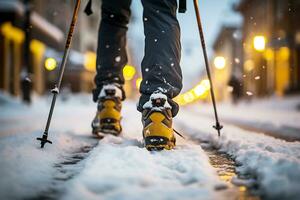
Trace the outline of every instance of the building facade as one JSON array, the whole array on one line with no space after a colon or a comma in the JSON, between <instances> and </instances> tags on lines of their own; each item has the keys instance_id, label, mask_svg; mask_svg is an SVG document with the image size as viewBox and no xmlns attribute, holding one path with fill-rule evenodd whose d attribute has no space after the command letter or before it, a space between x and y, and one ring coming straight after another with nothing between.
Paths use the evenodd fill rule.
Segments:
<instances>
[{"instance_id":1,"label":"building facade","mask_svg":"<svg viewBox=\"0 0 300 200\"><path fill-rule=\"evenodd\" d=\"M57 66L59 66L64 48L65 40L70 24L74 6L76 1L66 0L51 0L51 3L44 0L33 0L27 1L15 0L0 0L0 89L12 95L17 96L21 95L21 80L24 72L29 71L33 89L38 94L43 94L47 88L53 87L54 82L57 76L58 67L51 71L47 70L44 66L45 60L49 57L55 58L57 62ZM71 55L74 55L73 58L68 60L66 71L63 84L67 86L71 82L73 91L90 91L93 86L94 69L87 69L85 65L86 59L90 58L85 56L86 52L95 52L97 45L97 35L100 18L100 5L101 1L94 1L93 6L95 11L93 15L88 17L83 12L85 5L82 5L72 43ZM25 29L25 15L28 1L31 6L30 26ZM28 28L30 30L29 49L30 53L26 53L25 45ZM27 57L30 62L29 67L25 66Z\"/></svg>"},{"instance_id":2,"label":"building facade","mask_svg":"<svg viewBox=\"0 0 300 200\"><path fill-rule=\"evenodd\" d=\"M214 86L216 91L216 98L219 100L226 100L230 98L234 88L229 87L230 83L234 80L241 82L243 75L242 64L243 60L242 49L241 33L238 27L232 26L223 26L220 31L214 43L213 47L214 53L214 57L212 61L212 69ZM241 91L242 89L240 84L237 85L239 86L235 86L235 89Z\"/></svg>"},{"instance_id":3,"label":"building facade","mask_svg":"<svg viewBox=\"0 0 300 200\"><path fill-rule=\"evenodd\" d=\"M300 92L300 45L299 41L300 23L300 0L242 0L236 5L235 10L241 13L243 17L242 31L243 35L243 53L244 61L243 66L244 82L244 90L253 95L259 97L275 94L281 96L287 94Z\"/></svg>"}]
</instances>

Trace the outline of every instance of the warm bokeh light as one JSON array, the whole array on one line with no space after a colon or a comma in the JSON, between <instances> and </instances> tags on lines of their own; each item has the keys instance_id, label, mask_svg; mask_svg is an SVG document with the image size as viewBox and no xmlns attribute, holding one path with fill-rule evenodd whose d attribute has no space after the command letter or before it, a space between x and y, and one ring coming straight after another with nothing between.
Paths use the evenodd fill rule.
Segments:
<instances>
[{"instance_id":1,"label":"warm bokeh light","mask_svg":"<svg viewBox=\"0 0 300 200\"><path fill-rule=\"evenodd\" d=\"M136 88L139 90L141 82L142 82L142 78L138 78L136 81Z\"/></svg>"},{"instance_id":2,"label":"warm bokeh light","mask_svg":"<svg viewBox=\"0 0 300 200\"><path fill-rule=\"evenodd\" d=\"M54 70L57 66L57 61L53 58L47 58L45 61L45 68L49 71L50 71Z\"/></svg>"},{"instance_id":3,"label":"warm bokeh light","mask_svg":"<svg viewBox=\"0 0 300 200\"><path fill-rule=\"evenodd\" d=\"M253 42L253 43L255 50L260 51L264 51L265 49L266 44L266 40L264 36L255 36Z\"/></svg>"},{"instance_id":4,"label":"warm bokeh light","mask_svg":"<svg viewBox=\"0 0 300 200\"><path fill-rule=\"evenodd\" d=\"M192 89L178 96L174 99L179 105L184 105L189 104L196 101L197 100L202 99L202 100L206 99L210 89L210 83L208 79L203 79L201 82Z\"/></svg>"},{"instance_id":5,"label":"warm bokeh light","mask_svg":"<svg viewBox=\"0 0 300 200\"><path fill-rule=\"evenodd\" d=\"M250 60L245 61L244 66L245 70L248 72L252 71L254 69L255 65L253 60L249 59Z\"/></svg>"},{"instance_id":6,"label":"warm bokeh light","mask_svg":"<svg viewBox=\"0 0 300 200\"><path fill-rule=\"evenodd\" d=\"M224 57L222 56L217 56L216 58L215 56L214 63L215 67L218 69L224 69L226 64L226 61Z\"/></svg>"},{"instance_id":7,"label":"warm bokeh light","mask_svg":"<svg viewBox=\"0 0 300 200\"><path fill-rule=\"evenodd\" d=\"M123 69L123 75L125 80L128 81L132 80L136 72L135 67L134 67L130 65L126 65Z\"/></svg>"},{"instance_id":8,"label":"warm bokeh light","mask_svg":"<svg viewBox=\"0 0 300 200\"><path fill-rule=\"evenodd\" d=\"M184 94L183 97L183 98L186 103L190 103L190 102L194 101L195 97L194 99L194 96L192 92L188 92Z\"/></svg>"},{"instance_id":9,"label":"warm bokeh light","mask_svg":"<svg viewBox=\"0 0 300 200\"><path fill-rule=\"evenodd\" d=\"M89 71L94 72L96 71L96 54L93 52L89 51L85 53L84 58L84 65L85 69Z\"/></svg>"},{"instance_id":10,"label":"warm bokeh light","mask_svg":"<svg viewBox=\"0 0 300 200\"><path fill-rule=\"evenodd\" d=\"M195 90L193 90L196 96L198 97L204 94L206 91L205 87L201 84L199 85L198 85L193 89Z\"/></svg>"},{"instance_id":11,"label":"warm bokeh light","mask_svg":"<svg viewBox=\"0 0 300 200\"><path fill-rule=\"evenodd\" d=\"M206 90L209 90L210 88L210 83L208 79L203 79L205 80L202 80L200 84L203 85Z\"/></svg>"}]
</instances>

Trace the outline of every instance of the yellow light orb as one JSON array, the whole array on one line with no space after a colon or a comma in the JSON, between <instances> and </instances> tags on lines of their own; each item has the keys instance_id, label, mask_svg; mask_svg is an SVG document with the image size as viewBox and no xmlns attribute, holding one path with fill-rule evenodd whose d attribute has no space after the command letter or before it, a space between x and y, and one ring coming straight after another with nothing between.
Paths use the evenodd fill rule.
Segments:
<instances>
[{"instance_id":1,"label":"yellow light orb","mask_svg":"<svg viewBox=\"0 0 300 200\"><path fill-rule=\"evenodd\" d=\"M57 66L57 61L53 58L47 58L45 61L45 68L49 71L50 71L54 70Z\"/></svg>"},{"instance_id":2,"label":"yellow light orb","mask_svg":"<svg viewBox=\"0 0 300 200\"><path fill-rule=\"evenodd\" d=\"M201 84L199 85L198 85L194 88L194 92L197 97L201 96L206 92L206 88Z\"/></svg>"},{"instance_id":3,"label":"yellow light orb","mask_svg":"<svg viewBox=\"0 0 300 200\"><path fill-rule=\"evenodd\" d=\"M136 72L135 68L134 67L130 65L126 65L123 69L123 75L125 80L128 81L132 80Z\"/></svg>"},{"instance_id":4,"label":"yellow light orb","mask_svg":"<svg viewBox=\"0 0 300 200\"><path fill-rule=\"evenodd\" d=\"M194 96L192 92L188 92L183 95L183 100L184 98L185 103L190 103L190 102L194 101L195 97L194 99Z\"/></svg>"},{"instance_id":5,"label":"yellow light orb","mask_svg":"<svg viewBox=\"0 0 300 200\"><path fill-rule=\"evenodd\" d=\"M255 36L253 41L254 49L258 51L264 51L265 49L266 44L266 40L264 36Z\"/></svg>"},{"instance_id":6,"label":"yellow light orb","mask_svg":"<svg viewBox=\"0 0 300 200\"><path fill-rule=\"evenodd\" d=\"M89 71L94 72L96 71L96 53L94 52L89 51L85 53L84 56L84 65L85 69Z\"/></svg>"},{"instance_id":7,"label":"yellow light orb","mask_svg":"<svg viewBox=\"0 0 300 200\"><path fill-rule=\"evenodd\" d=\"M226 64L226 61L224 57L222 56L217 56L216 58L215 56L214 63L215 67L218 69L224 69Z\"/></svg>"},{"instance_id":8,"label":"yellow light orb","mask_svg":"<svg viewBox=\"0 0 300 200\"><path fill-rule=\"evenodd\" d=\"M244 67L247 72L248 72L252 71L255 67L255 64L253 60L249 59L250 60L246 60L244 64Z\"/></svg>"},{"instance_id":9,"label":"yellow light orb","mask_svg":"<svg viewBox=\"0 0 300 200\"><path fill-rule=\"evenodd\" d=\"M210 83L208 79L203 79L205 80L202 80L200 84L207 90L211 89L210 88Z\"/></svg>"},{"instance_id":10,"label":"yellow light orb","mask_svg":"<svg viewBox=\"0 0 300 200\"><path fill-rule=\"evenodd\" d=\"M138 78L136 81L136 88L139 89L140 87L141 81L142 83L142 78Z\"/></svg>"}]
</instances>

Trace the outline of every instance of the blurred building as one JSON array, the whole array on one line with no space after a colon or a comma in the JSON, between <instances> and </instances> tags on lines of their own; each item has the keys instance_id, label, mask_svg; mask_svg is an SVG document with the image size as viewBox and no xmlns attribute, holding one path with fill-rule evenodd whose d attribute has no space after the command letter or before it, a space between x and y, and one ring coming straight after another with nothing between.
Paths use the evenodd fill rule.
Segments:
<instances>
[{"instance_id":1,"label":"blurred building","mask_svg":"<svg viewBox=\"0 0 300 200\"><path fill-rule=\"evenodd\" d=\"M30 56L30 62L29 71L32 75L30 78L33 84L34 91L39 94L43 94L46 88L53 87L53 84L57 77L58 66L61 60L65 42L65 38L67 34L71 20L75 1L67 0L51 0L51 2L44 0L33 0L29 1L11 0L0 0L0 89L17 96L20 95L20 85L21 77L27 69L25 61ZM100 1L93 1L94 14L88 17L83 13L84 5L81 6L81 10L72 43L72 49L66 70L63 85L71 85L73 91L90 91L93 86L93 78L95 71L95 52L97 44L97 35L100 15L99 11L100 7ZM25 20L26 2L30 2L31 8L30 27L24 27ZM26 56L24 47L26 32L30 28L30 53ZM48 58L52 58L49 63L49 67L45 67L45 62ZM92 52L94 56L90 56Z\"/></svg>"},{"instance_id":2,"label":"blurred building","mask_svg":"<svg viewBox=\"0 0 300 200\"><path fill-rule=\"evenodd\" d=\"M232 92L241 92L242 89L239 82L241 82L243 72L242 69L242 60L243 62L241 34L239 28L232 26L223 26L220 31L215 40L213 47L214 52L214 56L211 66L215 66L212 69L214 85L216 92L216 98L219 100L225 100L230 98ZM233 87L228 87L229 83L234 81Z\"/></svg>"},{"instance_id":3,"label":"blurred building","mask_svg":"<svg viewBox=\"0 0 300 200\"><path fill-rule=\"evenodd\" d=\"M300 38L300 0L241 0L235 7L236 11L240 12L243 17L242 31L243 35L243 56L244 90L250 95L261 97L272 94L283 95L300 91Z\"/></svg>"}]
</instances>

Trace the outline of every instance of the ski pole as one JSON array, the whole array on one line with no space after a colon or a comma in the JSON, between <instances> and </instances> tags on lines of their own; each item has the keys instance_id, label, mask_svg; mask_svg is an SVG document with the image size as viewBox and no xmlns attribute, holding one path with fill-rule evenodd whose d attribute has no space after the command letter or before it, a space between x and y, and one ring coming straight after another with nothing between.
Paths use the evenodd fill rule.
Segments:
<instances>
[{"instance_id":1,"label":"ski pole","mask_svg":"<svg viewBox=\"0 0 300 200\"><path fill-rule=\"evenodd\" d=\"M216 123L213 127L214 128L217 130L218 134L219 137L220 135L220 131L223 127L220 123L219 121L216 104L215 98L213 85L210 70L209 65L206 48L204 36L204 34L201 21L199 9L198 0L194 0L194 5L197 22L199 33L201 44L203 51L203 55L204 57L207 74L210 84L210 91L213 104L214 112Z\"/></svg>"},{"instance_id":2,"label":"ski pole","mask_svg":"<svg viewBox=\"0 0 300 200\"><path fill-rule=\"evenodd\" d=\"M81 0L77 0L73 13L72 21L70 25L69 31L66 43L62 61L60 66L59 75L57 82L57 83L54 88L54 89L50 90L53 95L53 96L50 109L47 120L45 129L43 134L41 138L37 138L37 140L41 141L41 148L43 148L46 143L48 143L52 144L52 143L48 138L48 133L55 105L57 96L59 93L60 88L67 59L68 55L69 55L70 47L74 31L78 16Z\"/></svg>"}]
</instances>

